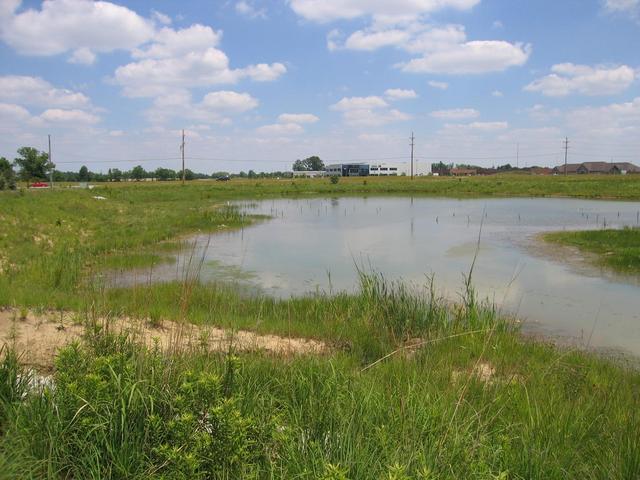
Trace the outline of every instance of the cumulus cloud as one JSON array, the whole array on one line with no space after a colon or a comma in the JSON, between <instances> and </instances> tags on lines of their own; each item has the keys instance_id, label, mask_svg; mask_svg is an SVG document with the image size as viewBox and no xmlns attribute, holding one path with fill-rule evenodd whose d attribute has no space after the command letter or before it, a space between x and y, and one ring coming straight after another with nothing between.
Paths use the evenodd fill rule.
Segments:
<instances>
[{"instance_id":1,"label":"cumulus cloud","mask_svg":"<svg viewBox=\"0 0 640 480\"><path fill-rule=\"evenodd\" d=\"M324 22L370 16L382 21L396 20L418 16L449 8L460 10L468 10L478 4L481 0L396 0L392 2L384 1L349 0L289 0L289 4L295 13L307 20L318 22Z\"/></svg>"},{"instance_id":2,"label":"cumulus cloud","mask_svg":"<svg viewBox=\"0 0 640 480\"><path fill-rule=\"evenodd\" d=\"M385 97L390 100L396 100L413 99L418 97L417 93L413 90L409 89L387 89L385 92Z\"/></svg>"},{"instance_id":3,"label":"cumulus cloud","mask_svg":"<svg viewBox=\"0 0 640 480\"><path fill-rule=\"evenodd\" d=\"M573 110L567 114L567 122L576 130L583 133L586 136L597 135L612 136L625 135L633 135L637 141L637 135L640 134L640 97L638 97L628 102L616 103L599 107L584 107Z\"/></svg>"},{"instance_id":4,"label":"cumulus cloud","mask_svg":"<svg viewBox=\"0 0 640 480\"><path fill-rule=\"evenodd\" d=\"M182 118L224 125L231 123L230 115L237 115L255 109L259 104L258 100L247 93L240 93L226 90L207 93L200 102L194 102L190 93L182 90L177 91L156 97L151 108L146 113L147 118L154 123L163 123L175 118Z\"/></svg>"},{"instance_id":5,"label":"cumulus cloud","mask_svg":"<svg viewBox=\"0 0 640 480\"><path fill-rule=\"evenodd\" d=\"M253 19L260 18L264 19L267 17L265 9L259 9L255 7L250 3L244 0L239 0L235 5L235 9L237 13L243 16Z\"/></svg>"},{"instance_id":6,"label":"cumulus cloud","mask_svg":"<svg viewBox=\"0 0 640 480\"><path fill-rule=\"evenodd\" d=\"M332 110L341 112L345 123L350 126L363 127L381 126L386 124L403 121L410 119L409 115L398 110L389 108L389 104L382 98L378 96L371 96L367 97L346 97L330 107Z\"/></svg>"},{"instance_id":7,"label":"cumulus cloud","mask_svg":"<svg viewBox=\"0 0 640 480\"><path fill-rule=\"evenodd\" d=\"M84 94L65 89L56 88L48 82L38 77L11 75L0 76L0 101L43 107L59 107L86 108L90 106L90 99Z\"/></svg>"},{"instance_id":8,"label":"cumulus cloud","mask_svg":"<svg viewBox=\"0 0 640 480\"><path fill-rule=\"evenodd\" d=\"M385 47L394 47L420 56L398 65L403 71L417 73L460 74L476 74L502 71L508 68L522 65L526 63L531 53L531 46L523 43L512 43L500 40L468 40L464 26L460 25L449 25L437 26L424 23L418 20L396 24L382 23L374 23L365 29L354 32L341 44L342 35L335 30L328 35L328 45L331 50L343 49L370 51Z\"/></svg>"},{"instance_id":9,"label":"cumulus cloud","mask_svg":"<svg viewBox=\"0 0 640 480\"><path fill-rule=\"evenodd\" d=\"M554 65L551 69L552 73L525 86L525 91L541 92L544 96L559 97L574 94L579 94L591 96L618 94L628 89L635 80L637 75L633 68L625 65L619 66L598 66L594 67L569 63Z\"/></svg>"},{"instance_id":10,"label":"cumulus cloud","mask_svg":"<svg viewBox=\"0 0 640 480\"><path fill-rule=\"evenodd\" d=\"M82 48L75 50L71 56L68 60L69 64L70 63L85 65L91 65L95 62L97 57L95 53L93 53L90 49L86 48Z\"/></svg>"},{"instance_id":11,"label":"cumulus cloud","mask_svg":"<svg viewBox=\"0 0 640 480\"><path fill-rule=\"evenodd\" d=\"M413 73L464 74L480 74L494 72L500 72L512 67L525 65L531 53L531 46L518 43L514 44L503 41L471 41L454 45L443 49L425 53L423 57L413 59L400 66L403 71Z\"/></svg>"},{"instance_id":12,"label":"cumulus cloud","mask_svg":"<svg viewBox=\"0 0 640 480\"><path fill-rule=\"evenodd\" d=\"M315 123L320 119L318 117L312 114L305 113L295 114L288 113L284 113L278 116L278 122L285 124L289 123L302 124Z\"/></svg>"},{"instance_id":13,"label":"cumulus cloud","mask_svg":"<svg viewBox=\"0 0 640 480\"><path fill-rule=\"evenodd\" d=\"M153 38L154 32L153 22L140 16L129 8L104 1L78 0L45 0L39 9L30 8L16 15L15 11L20 2L3 0L1 9L4 17L1 36L6 43L19 52L26 55L49 56L69 52L81 51L85 54L74 54L75 59L84 58L85 62L89 57L86 52L109 52L120 49L129 50Z\"/></svg>"},{"instance_id":14,"label":"cumulus cloud","mask_svg":"<svg viewBox=\"0 0 640 480\"><path fill-rule=\"evenodd\" d=\"M634 16L640 15L640 0L603 0L604 7L608 12L615 13L623 13L630 14Z\"/></svg>"},{"instance_id":15,"label":"cumulus cloud","mask_svg":"<svg viewBox=\"0 0 640 480\"><path fill-rule=\"evenodd\" d=\"M447 90L449 85L447 84L449 83L438 81L430 81L429 80L428 85L434 88L442 90Z\"/></svg>"},{"instance_id":16,"label":"cumulus cloud","mask_svg":"<svg viewBox=\"0 0 640 480\"><path fill-rule=\"evenodd\" d=\"M260 127L256 130L258 134L266 136L285 136L302 134L304 131L303 127L296 123L277 123L275 124L265 125Z\"/></svg>"},{"instance_id":17,"label":"cumulus cloud","mask_svg":"<svg viewBox=\"0 0 640 480\"><path fill-rule=\"evenodd\" d=\"M455 120L467 119L476 118L480 116L480 112L474 109L470 108L463 108L461 109L457 109L439 110L431 112L430 116L438 119Z\"/></svg>"},{"instance_id":18,"label":"cumulus cloud","mask_svg":"<svg viewBox=\"0 0 640 480\"><path fill-rule=\"evenodd\" d=\"M93 114L77 109L70 110L58 109L47 109L39 116L44 120L53 123L91 124L99 122L100 118Z\"/></svg>"}]
</instances>

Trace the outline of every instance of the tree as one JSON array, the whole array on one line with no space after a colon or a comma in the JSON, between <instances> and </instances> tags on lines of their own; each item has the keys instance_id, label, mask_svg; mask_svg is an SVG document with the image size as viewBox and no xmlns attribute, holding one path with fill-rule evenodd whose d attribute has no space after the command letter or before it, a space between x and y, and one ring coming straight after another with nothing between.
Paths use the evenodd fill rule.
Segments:
<instances>
[{"instance_id":1,"label":"tree","mask_svg":"<svg viewBox=\"0 0 640 480\"><path fill-rule=\"evenodd\" d=\"M122 181L123 175L122 171L116 168L112 168L114 169L109 169L108 176L109 181L118 182Z\"/></svg>"},{"instance_id":2,"label":"tree","mask_svg":"<svg viewBox=\"0 0 640 480\"><path fill-rule=\"evenodd\" d=\"M185 180L188 181L195 179L195 175L194 172L189 169L185 169L184 174Z\"/></svg>"},{"instance_id":3,"label":"tree","mask_svg":"<svg viewBox=\"0 0 640 480\"><path fill-rule=\"evenodd\" d=\"M248 174L248 178L252 179L257 177L257 175L255 171L251 170L249 170Z\"/></svg>"},{"instance_id":4,"label":"tree","mask_svg":"<svg viewBox=\"0 0 640 480\"><path fill-rule=\"evenodd\" d=\"M80 182L85 182L89 181L89 177L90 177L88 168L87 167L83 165L79 170L78 174L78 178Z\"/></svg>"},{"instance_id":5,"label":"tree","mask_svg":"<svg viewBox=\"0 0 640 480\"><path fill-rule=\"evenodd\" d=\"M47 180L47 169L52 169L56 166L49 162L48 154L44 152L40 152L36 149L32 147L23 147L17 150L19 157L14 159L14 164L20 168L19 177L23 181L28 182L32 180Z\"/></svg>"},{"instance_id":6,"label":"tree","mask_svg":"<svg viewBox=\"0 0 640 480\"><path fill-rule=\"evenodd\" d=\"M131 170L131 178L137 181L139 181L147 176L147 173L142 166L138 165Z\"/></svg>"},{"instance_id":7,"label":"tree","mask_svg":"<svg viewBox=\"0 0 640 480\"><path fill-rule=\"evenodd\" d=\"M175 171L171 169L159 167L160 168L157 168L154 174L157 179L163 181L169 180L173 180L175 179L177 175Z\"/></svg>"},{"instance_id":8,"label":"tree","mask_svg":"<svg viewBox=\"0 0 640 480\"><path fill-rule=\"evenodd\" d=\"M4 157L0 157L0 190L10 189L12 190L16 188L15 173L10 162Z\"/></svg>"},{"instance_id":9,"label":"tree","mask_svg":"<svg viewBox=\"0 0 640 480\"><path fill-rule=\"evenodd\" d=\"M293 171L320 171L324 170L324 164L322 160L317 156L312 156L302 160L296 160L293 165Z\"/></svg>"}]
</instances>

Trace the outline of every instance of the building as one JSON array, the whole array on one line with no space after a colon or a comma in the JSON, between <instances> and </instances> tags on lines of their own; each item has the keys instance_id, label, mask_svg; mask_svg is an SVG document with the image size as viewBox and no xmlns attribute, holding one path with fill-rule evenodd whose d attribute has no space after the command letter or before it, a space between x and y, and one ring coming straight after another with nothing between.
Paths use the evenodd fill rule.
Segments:
<instances>
[{"instance_id":1,"label":"building","mask_svg":"<svg viewBox=\"0 0 640 480\"><path fill-rule=\"evenodd\" d=\"M628 162L584 162L580 164L566 164L566 174L640 174L640 167ZM553 173L558 174L565 174L565 166L561 165L553 169Z\"/></svg>"},{"instance_id":2,"label":"building","mask_svg":"<svg viewBox=\"0 0 640 480\"><path fill-rule=\"evenodd\" d=\"M562 165L554 168L553 171L554 174L574 174L578 173L578 170L582 164L565 164L567 165Z\"/></svg>"},{"instance_id":3,"label":"building","mask_svg":"<svg viewBox=\"0 0 640 480\"><path fill-rule=\"evenodd\" d=\"M342 164L333 164L326 166L325 170L327 175L331 176L335 175L344 177L361 176L369 176L370 173L369 168L369 164L363 163L346 163Z\"/></svg>"},{"instance_id":4,"label":"building","mask_svg":"<svg viewBox=\"0 0 640 480\"><path fill-rule=\"evenodd\" d=\"M324 171L293 171L293 177L311 178L322 177L324 176L328 173Z\"/></svg>"},{"instance_id":5,"label":"building","mask_svg":"<svg viewBox=\"0 0 640 480\"><path fill-rule=\"evenodd\" d=\"M397 176L401 174L399 167L387 164L373 164L369 166L369 175L374 176Z\"/></svg>"}]
</instances>

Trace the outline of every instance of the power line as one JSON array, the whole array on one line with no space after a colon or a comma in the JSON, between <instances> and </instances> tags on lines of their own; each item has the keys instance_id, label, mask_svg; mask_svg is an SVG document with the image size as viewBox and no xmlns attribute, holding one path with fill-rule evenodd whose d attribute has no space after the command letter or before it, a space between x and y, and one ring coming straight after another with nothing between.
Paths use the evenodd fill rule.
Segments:
<instances>
[{"instance_id":1,"label":"power line","mask_svg":"<svg viewBox=\"0 0 640 480\"><path fill-rule=\"evenodd\" d=\"M182 166L182 183L184 186L185 180L185 133L183 128L182 133L182 141L180 149L181 150Z\"/></svg>"},{"instance_id":2,"label":"power line","mask_svg":"<svg viewBox=\"0 0 640 480\"><path fill-rule=\"evenodd\" d=\"M413 181L414 175L414 153L415 139L413 131L410 138L411 142L410 144L411 148L411 178Z\"/></svg>"},{"instance_id":3,"label":"power line","mask_svg":"<svg viewBox=\"0 0 640 480\"><path fill-rule=\"evenodd\" d=\"M564 146L565 150L564 159L564 174L567 175L567 165L568 157L569 141L568 137L565 137Z\"/></svg>"}]
</instances>

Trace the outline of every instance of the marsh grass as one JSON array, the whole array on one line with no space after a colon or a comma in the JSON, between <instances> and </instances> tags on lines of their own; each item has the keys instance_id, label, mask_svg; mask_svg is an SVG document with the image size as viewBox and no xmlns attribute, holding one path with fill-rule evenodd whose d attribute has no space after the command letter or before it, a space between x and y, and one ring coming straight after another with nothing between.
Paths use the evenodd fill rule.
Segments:
<instances>
[{"instance_id":1,"label":"marsh grass","mask_svg":"<svg viewBox=\"0 0 640 480\"><path fill-rule=\"evenodd\" d=\"M608 229L587 231L565 232L555 232L546 234L542 237L549 242L576 247L583 251L596 254L599 264L620 272L640 274L640 228L627 227L622 229Z\"/></svg>"},{"instance_id":2,"label":"marsh grass","mask_svg":"<svg viewBox=\"0 0 640 480\"><path fill-rule=\"evenodd\" d=\"M461 287L461 301L454 305L437 295L433 277L418 289L360 269L360 290L354 293L319 294L284 300L244 294L230 284L197 282L202 259L194 253L179 281L110 289L96 274L113 265L148 267L173 248L181 235L241 227L254 221L225 203L226 199L296 194L412 192L427 194L532 194L597 195L613 192L638 199L640 182L629 179L592 178L535 180L513 176L494 184L483 179L458 181L432 179L355 182L298 181L191 185L187 187L111 186L97 189L108 200L94 203L87 192L62 191L0 195L1 252L0 305L75 311L86 332L84 340L61 351L49 380L33 383L34 372L21 365L15 352L6 346L0 364L0 478L158 478L461 479L637 479L640 475L640 373L631 366L584 352L562 349L525 339L494 305L476 297L471 271ZM167 351L142 346L133 335L114 334L108 319L124 316L138 317L154 322L171 320L322 339L332 347L326 355L276 356L261 352L210 351L205 340L183 349L178 334Z\"/></svg>"}]
</instances>

